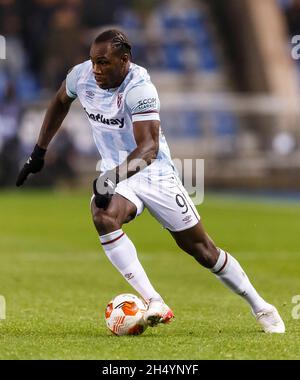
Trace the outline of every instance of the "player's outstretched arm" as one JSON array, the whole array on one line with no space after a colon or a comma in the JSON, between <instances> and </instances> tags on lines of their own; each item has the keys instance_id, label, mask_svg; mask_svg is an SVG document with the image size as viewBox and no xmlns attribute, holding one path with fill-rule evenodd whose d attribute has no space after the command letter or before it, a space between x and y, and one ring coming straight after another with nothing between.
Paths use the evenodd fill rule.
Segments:
<instances>
[{"instance_id":1,"label":"player's outstretched arm","mask_svg":"<svg viewBox=\"0 0 300 380\"><path fill-rule=\"evenodd\" d=\"M130 153L125 162L124 162L119 166L114 169L103 174L97 179L93 183L96 207L105 209L107 208L114 193L118 182L130 177L142 170L149 165L156 159L159 146L159 132L160 122L156 120L151 120L149 121L137 121L133 123L134 135L136 141L137 147Z\"/></svg>"},{"instance_id":2,"label":"player's outstretched arm","mask_svg":"<svg viewBox=\"0 0 300 380\"><path fill-rule=\"evenodd\" d=\"M159 148L159 141L160 121L156 120L149 120L147 121L137 121L133 123L133 127L134 135L137 147L130 153L125 162L123 162L120 166L116 168L119 179L122 180L128 178L142 170L149 165L156 159Z\"/></svg>"},{"instance_id":3,"label":"player's outstretched arm","mask_svg":"<svg viewBox=\"0 0 300 380\"><path fill-rule=\"evenodd\" d=\"M21 186L26 180L29 174L41 171L44 165L44 159L48 145L60 127L67 114L74 99L69 97L66 92L65 80L52 100L48 108L42 125L37 143L32 153L27 161L24 165L19 174L16 182L16 186Z\"/></svg>"}]
</instances>

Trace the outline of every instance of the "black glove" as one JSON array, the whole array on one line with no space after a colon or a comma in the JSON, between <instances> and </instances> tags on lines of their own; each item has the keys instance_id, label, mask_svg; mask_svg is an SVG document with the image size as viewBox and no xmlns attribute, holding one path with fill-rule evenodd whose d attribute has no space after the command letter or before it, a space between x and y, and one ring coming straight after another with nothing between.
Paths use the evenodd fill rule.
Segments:
<instances>
[{"instance_id":1,"label":"black glove","mask_svg":"<svg viewBox=\"0 0 300 380\"><path fill-rule=\"evenodd\" d=\"M36 173L40 171L41 171L44 165L44 158L46 153L46 149L44 149L36 145L31 155L23 167L19 174L16 182L16 186L22 186L25 181L30 173Z\"/></svg>"},{"instance_id":2,"label":"black glove","mask_svg":"<svg viewBox=\"0 0 300 380\"><path fill-rule=\"evenodd\" d=\"M95 203L98 208L101 208L106 209L110 203L111 199L115 192L115 189L119 180L118 176L115 171L112 170L105 173L98 178L94 180L93 184L93 188L95 196Z\"/></svg>"}]
</instances>

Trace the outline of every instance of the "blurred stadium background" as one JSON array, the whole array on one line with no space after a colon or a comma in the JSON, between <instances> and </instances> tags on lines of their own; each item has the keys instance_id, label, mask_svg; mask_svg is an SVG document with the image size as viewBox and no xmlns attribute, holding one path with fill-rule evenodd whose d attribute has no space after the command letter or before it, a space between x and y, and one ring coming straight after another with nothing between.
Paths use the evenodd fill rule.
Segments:
<instances>
[{"instance_id":1,"label":"blurred stadium background","mask_svg":"<svg viewBox=\"0 0 300 380\"><path fill-rule=\"evenodd\" d=\"M0 60L0 187L13 186L19 169L35 143L48 102L72 66L88 58L90 43L103 27L114 25L124 30L132 41L134 62L147 67L160 95L162 107L162 126L170 145L174 158L205 158L205 188L223 189L228 188L258 190L300 190L298 171L300 163L299 129L300 61L293 60L291 38L300 32L300 0L212 0L208 1L198 0L112 0L108 1L86 0L0 0L0 34L6 38L6 59ZM94 175L98 158L85 115L77 101L48 153L47 170L29 181L27 186L87 186Z\"/></svg>"}]
</instances>

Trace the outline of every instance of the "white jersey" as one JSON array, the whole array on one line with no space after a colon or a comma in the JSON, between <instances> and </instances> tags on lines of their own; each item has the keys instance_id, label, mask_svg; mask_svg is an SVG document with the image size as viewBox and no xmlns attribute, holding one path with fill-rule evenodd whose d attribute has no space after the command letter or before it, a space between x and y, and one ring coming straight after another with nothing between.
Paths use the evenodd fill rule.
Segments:
<instances>
[{"instance_id":1,"label":"white jersey","mask_svg":"<svg viewBox=\"0 0 300 380\"><path fill-rule=\"evenodd\" d=\"M66 91L69 97L74 98L78 97L84 109L92 127L92 131L95 142L102 159L101 168L102 173L121 164L132 151L137 147L133 132L133 122L137 121L160 120L159 116L160 104L157 92L155 87L152 83L148 74L147 70L135 64L130 63L129 71L123 82L118 88L105 90L100 88L97 84L94 77L92 69L92 62L88 60L74 67L67 76L66 81ZM166 140L160 129L159 142L159 149L156 161L141 172L141 174L149 175L149 169L155 172L158 170L162 174L174 169L169 150Z\"/></svg>"}]
</instances>

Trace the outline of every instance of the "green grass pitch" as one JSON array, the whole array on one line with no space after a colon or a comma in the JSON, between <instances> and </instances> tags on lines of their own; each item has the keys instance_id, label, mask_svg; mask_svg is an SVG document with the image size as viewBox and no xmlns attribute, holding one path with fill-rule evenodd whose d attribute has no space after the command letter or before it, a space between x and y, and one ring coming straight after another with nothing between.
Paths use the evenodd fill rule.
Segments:
<instances>
[{"instance_id":1,"label":"green grass pitch","mask_svg":"<svg viewBox=\"0 0 300 380\"><path fill-rule=\"evenodd\" d=\"M300 293L300 258L299 254L300 206L295 203L276 203L209 196L199 208L206 230L219 246L227 250L238 259L255 286L266 299L277 306L286 324L287 331L285 335L265 335L250 314L248 306L243 300L226 289L211 273L200 266L189 256L178 249L171 237L147 212L124 228L137 247L140 259L154 285L174 311L176 318L172 324L147 329L143 335L136 337L118 337L111 335L106 328L103 315L106 304L114 295L133 291L106 258L101 248L90 217L88 194L63 192L28 192L24 191L0 193L0 293L5 297L7 305L7 319L0 323L0 359L253 359L300 359L300 320L292 319L292 297Z\"/></svg>"}]
</instances>

